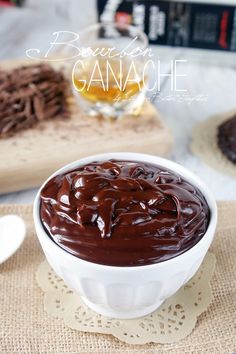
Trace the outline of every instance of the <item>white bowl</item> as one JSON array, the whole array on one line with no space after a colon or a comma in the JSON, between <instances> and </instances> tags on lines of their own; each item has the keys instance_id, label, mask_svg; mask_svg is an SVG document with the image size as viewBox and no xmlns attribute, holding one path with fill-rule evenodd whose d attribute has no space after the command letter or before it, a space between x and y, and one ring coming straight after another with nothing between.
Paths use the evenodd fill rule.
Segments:
<instances>
[{"instance_id":1,"label":"white bowl","mask_svg":"<svg viewBox=\"0 0 236 354\"><path fill-rule=\"evenodd\" d=\"M49 264L60 277L64 279L65 283L82 297L83 301L93 310L103 315L115 318L124 318L129 319L143 316L152 312L160 306L166 299L172 295L195 274L202 262L213 239L215 233L217 221L217 208L215 200L206 186L193 174L181 166L171 161L154 156L136 153L109 153L100 155L90 156L69 164L55 172L44 184L38 192L34 204L34 220L37 235ZM86 261L74 256L58 246L48 235L45 231L42 224L39 213L40 203L40 194L41 190L48 180L57 175L94 161L102 161L112 159L146 162L158 165L171 170L177 173L197 187L198 187L204 196L210 209L210 220L208 228L205 234L197 244L187 251L169 260L155 264L142 266L120 267L102 265Z\"/></svg>"}]
</instances>

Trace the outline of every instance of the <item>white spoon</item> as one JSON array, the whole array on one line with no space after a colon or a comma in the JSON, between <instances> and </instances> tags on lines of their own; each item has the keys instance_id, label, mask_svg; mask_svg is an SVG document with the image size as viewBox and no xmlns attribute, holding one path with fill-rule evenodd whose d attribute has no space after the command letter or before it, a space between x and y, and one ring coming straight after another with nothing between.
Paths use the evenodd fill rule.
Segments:
<instances>
[{"instance_id":1,"label":"white spoon","mask_svg":"<svg viewBox=\"0 0 236 354\"><path fill-rule=\"evenodd\" d=\"M22 218L16 215L7 215L5 216L0 218L0 264L7 260L9 257L13 255L20 246L22 243L25 237L26 231L25 224Z\"/></svg>"}]
</instances>

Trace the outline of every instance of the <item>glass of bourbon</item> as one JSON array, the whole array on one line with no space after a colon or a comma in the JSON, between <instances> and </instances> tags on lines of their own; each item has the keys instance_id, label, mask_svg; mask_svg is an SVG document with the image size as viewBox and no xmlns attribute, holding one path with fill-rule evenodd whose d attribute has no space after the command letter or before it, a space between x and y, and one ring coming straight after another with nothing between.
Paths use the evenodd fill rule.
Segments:
<instances>
[{"instance_id":1,"label":"glass of bourbon","mask_svg":"<svg viewBox=\"0 0 236 354\"><path fill-rule=\"evenodd\" d=\"M137 27L124 24L112 23L99 23L85 29L78 33L79 53L73 66L72 75L72 79L74 92L84 110L91 115L99 115L104 117L115 118L129 114L138 114L144 101L148 78L147 71L147 65L149 56L148 41L147 37L143 31Z\"/></svg>"}]
</instances>

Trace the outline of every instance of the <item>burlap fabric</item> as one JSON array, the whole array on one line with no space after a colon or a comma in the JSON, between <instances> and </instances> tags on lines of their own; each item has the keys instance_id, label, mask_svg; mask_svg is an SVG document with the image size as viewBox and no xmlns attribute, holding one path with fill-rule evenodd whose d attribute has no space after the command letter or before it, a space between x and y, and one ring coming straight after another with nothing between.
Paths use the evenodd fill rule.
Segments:
<instances>
[{"instance_id":1,"label":"burlap fabric","mask_svg":"<svg viewBox=\"0 0 236 354\"><path fill-rule=\"evenodd\" d=\"M211 248L217 259L215 273L212 283L214 299L208 310L199 317L197 325L192 334L178 343L165 345L151 344L140 346L134 346L125 344L111 336L105 335L79 332L66 327L61 320L49 317L43 308L43 295L35 280L35 272L38 265L44 258L34 232L31 206L0 206L0 215L11 213L20 214L25 220L27 224L27 236L25 242L18 252L0 267L0 353L97 353L135 353L233 353L236 349L236 237L236 202L219 202L219 223L217 235Z\"/></svg>"}]
</instances>

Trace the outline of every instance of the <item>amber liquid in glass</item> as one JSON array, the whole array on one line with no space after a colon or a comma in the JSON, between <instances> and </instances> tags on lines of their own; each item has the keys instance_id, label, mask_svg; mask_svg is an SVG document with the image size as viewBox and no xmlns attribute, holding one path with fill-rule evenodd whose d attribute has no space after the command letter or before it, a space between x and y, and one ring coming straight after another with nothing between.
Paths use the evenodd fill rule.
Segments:
<instances>
[{"instance_id":1,"label":"amber liquid in glass","mask_svg":"<svg viewBox=\"0 0 236 354\"><path fill-rule=\"evenodd\" d=\"M76 66L73 77L74 84L77 90L82 97L91 102L98 102L110 104L130 99L140 92L143 87L143 81L139 74L140 69L136 63L127 59L123 59L94 57L94 58L83 59L83 64Z\"/></svg>"}]
</instances>

